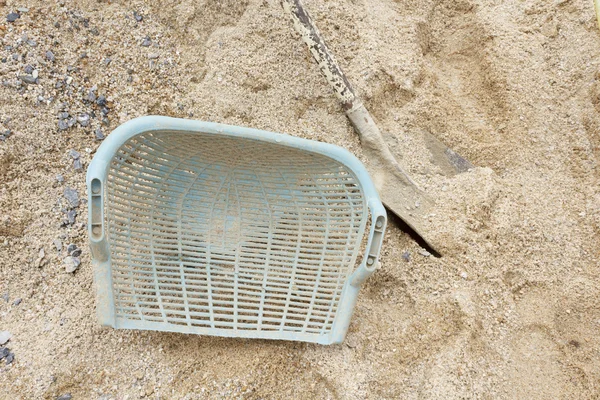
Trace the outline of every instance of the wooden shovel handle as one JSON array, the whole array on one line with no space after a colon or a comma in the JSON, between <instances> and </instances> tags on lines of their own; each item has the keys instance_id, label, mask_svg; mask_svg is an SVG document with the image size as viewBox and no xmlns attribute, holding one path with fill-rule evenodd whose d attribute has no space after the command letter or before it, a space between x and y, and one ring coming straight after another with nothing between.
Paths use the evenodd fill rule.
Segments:
<instances>
[{"instance_id":1,"label":"wooden shovel handle","mask_svg":"<svg viewBox=\"0 0 600 400\"><path fill-rule=\"evenodd\" d=\"M333 89L343 108L347 111L357 108L361 103L344 73L329 50L316 26L300 0L281 0L282 6L291 18L296 31L300 34L302 39L306 44L328 82Z\"/></svg>"},{"instance_id":2,"label":"wooden shovel handle","mask_svg":"<svg viewBox=\"0 0 600 400\"><path fill-rule=\"evenodd\" d=\"M415 192L420 192L415 183L399 165L387 146L381 133L370 114L359 99L333 55L329 50L307 11L300 0L281 0L283 8L290 16L296 31L300 34L320 68L323 74L334 91L352 124L360 138L363 150L368 159L371 174L375 175L374 179L378 190L382 189L385 179L376 177L388 175L387 170L404 184L414 187ZM376 169L379 173L373 173Z\"/></svg>"}]
</instances>

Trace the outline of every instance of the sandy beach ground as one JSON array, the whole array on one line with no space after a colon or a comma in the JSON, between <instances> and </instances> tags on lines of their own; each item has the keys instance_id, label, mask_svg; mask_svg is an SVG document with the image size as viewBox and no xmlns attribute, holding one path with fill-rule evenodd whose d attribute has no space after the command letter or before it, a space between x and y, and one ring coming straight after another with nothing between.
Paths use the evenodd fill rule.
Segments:
<instances>
[{"instance_id":1,"label":"sandy beach ground","mask_svg":"<svg viewBox=\"0 0 600 400\"><path fill-rule=\"evenodd\" d=\"M600 39L592 0L309 0L305 3L343 68L393 146L404 155L400 161L422 187L438 199L444 222L432 227L445 244L443 258L429 256L391 220L384 243L380 268L362 290L345 343L332 346L287 342L227 339L168 333L115 330L97 325L92 270L86 230L87 208L68 201L86 198L85 171L102 139L123 122L142 115L158 114L247 126L337 144L363 158L358 139L310 55L275 0L152 0L146 1L0 0L0 331L11 332L0 365L0 398L7 399L159 399L236 398L259 399L307 398L324 399L592 399L600 397ZM449 180L424 167L418 132L428 132L469 159L477 168ZM65 258L81 260L76 272L66 272Z\"/></svg>"}]
</instances>

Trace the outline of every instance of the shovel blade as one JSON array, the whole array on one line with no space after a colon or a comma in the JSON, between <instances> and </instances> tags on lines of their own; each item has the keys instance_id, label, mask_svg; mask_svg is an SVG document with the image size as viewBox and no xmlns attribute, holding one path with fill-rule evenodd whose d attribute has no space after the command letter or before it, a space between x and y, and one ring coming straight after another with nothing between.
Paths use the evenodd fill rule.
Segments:
<instances>
[{"instance_id":1,"label":"shovel blade","mask_svg":"<svg viewBox=\"0 0 600 400\"><path fill-rule=\"evenodd\" d=\"M435 201L413 183L399 177L395 172L396 165L384 161L367 165L369 172L373 178L379 192L382 201L388 210L399 218L437 254L442 254L441 245L435 237L432 225L430 221L436 213ZM413 133L422 135L422 141L429 152L428 162L430 166L426 166L429 171L435 171L447 177L452 177L458 174L466 172L474 166L469 161L448 147L433 135L425 131ZM386 140L390 152L396 161L402 159L402 151L396 143ZM379 154L366 154L370 157L380 159Z\"/></svg>"},{"instance_id":2,"label":"shovel blade","mask_svg":"<svg viewBox=\"0 0 600 400\"><path fill-rule=\"evenodd\" d=\"M429 219L434 212L435 203L429 196L414 185L398 179L389 170L384 170L380 167L374 168L367 165L367 168L370 174L374 178L379 194L386 209L391 212L399 218L411 229L437 254L441 254L441 246L437 241L429 225Z\"/></svg>"},{"instance_id":3,"label":"shovel blade","mask_svg":"<svg viewBox=\"0 0 600 400\"><path fill-rule=\"evenodd\" d=\"M427 170L433 171L447 177L452 177L458 174L466 172L474 167L468 160L447 146L433 135L427 131L422 130L420 131L411 131L410 136L413 136L413 142L419 143L420 146L426 148L429 154L426 163ZM383 133L387 145L396 160L403 160L403 155L409 149L400 145L395 135L388 133Z\"/></svg>"}]
</instances>

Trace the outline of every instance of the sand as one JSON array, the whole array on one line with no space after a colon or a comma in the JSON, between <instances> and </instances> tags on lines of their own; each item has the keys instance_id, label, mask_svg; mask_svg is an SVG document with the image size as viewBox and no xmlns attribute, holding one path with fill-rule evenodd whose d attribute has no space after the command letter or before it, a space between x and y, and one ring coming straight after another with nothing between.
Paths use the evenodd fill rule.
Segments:
<instances>
[{"instance_id":1,"label":"sand","mask_svg":"<svg viewBox=\"0 0 600 400\"><path fill-rule=\"evenodd\" d=\"M343 68L390 141L402 155L401 164L427 192L437 199L441 220L430 227L445 245L442 259L429 256L391 218L378 271L363 287L345 344L330 346L283 342L225 339L178 334L116 330L101 327L96 323L92 271L85 228L86 206L79 206L76 224L64 228L64 187L76 188L85 197L84 171L75 171L68 150L78 150L85 169L99 143L93 136L99 126L105 134L127 120L143 115L157 114L242 125L338 144L362 158L360 143L310 55L275 0L29 1L0 0L0 58L8 57L0 69L0 130L14 133L0 145L0 297L0 330L13 334L7 345L16 356L10 366L0 360L0 399L53 399L68 392L76 399L317 398L321 399L404 398L592 399L600 397L600 251L600 35L591 1L482 0L306 1L307 6ZM477 168L449 179L429 169L419 132L428 132L469 159ZM90 126L59 131L57 115L64 109L72 115L95 110ZM82 247L81 267L73 274L64 271L65 251L57 252L54 240ZM108 98L110 126L102 126L99 108L82 100L92 86ZM26 63L38 69L40 83L22 90L14 85ZM19 7L30 8L14 23L5 22L5 15ZM9 50L25 33L37 43ZM73 79L67 90L54 85L68 75ZM49 48L57 56L53 63L43 57ZM153 43L147 47L139 45L147 35ZM133 10L144 16L137 23Z\"/></svg>"}]
</instances>

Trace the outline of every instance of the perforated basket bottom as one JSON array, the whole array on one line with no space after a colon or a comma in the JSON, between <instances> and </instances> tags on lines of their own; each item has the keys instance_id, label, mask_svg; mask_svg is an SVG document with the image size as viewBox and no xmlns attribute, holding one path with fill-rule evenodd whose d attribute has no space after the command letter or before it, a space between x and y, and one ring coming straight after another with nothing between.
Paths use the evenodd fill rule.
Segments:
<instances>
[{"instance_id":1,"label":"perforated basket bottom","mask_svg":"<svg viewBox=\"0 0 600 400\"><path fill-rule=\"evenodd\" d=\"M228 330L296 332L323 335L332 329L344 284L354 267L368 214L362 191L357 179L345 165L325 156L267 142L217 135L163 131L142 134L132 138L121 147L111 162L106 183L105 221L110 250L116 321L141 321L159 323L171 330L193 331L196 326L204 333L210 333L210 329Z\"/></svg>"}]
</instances>

